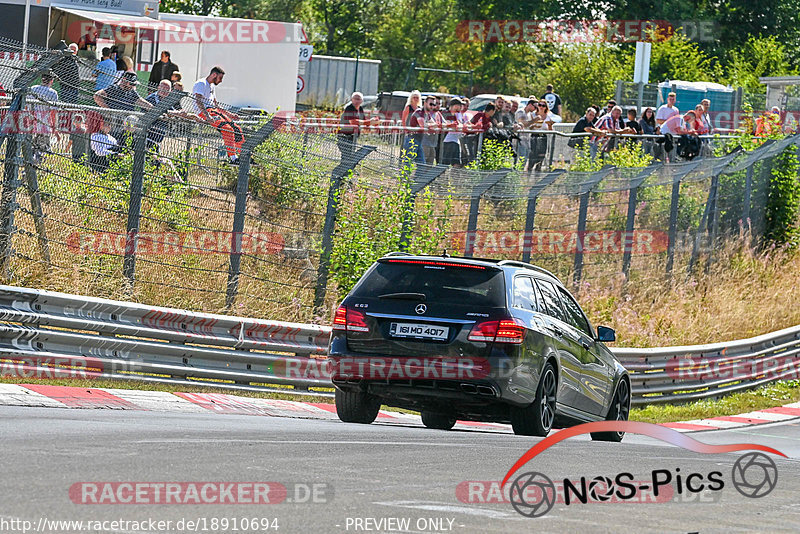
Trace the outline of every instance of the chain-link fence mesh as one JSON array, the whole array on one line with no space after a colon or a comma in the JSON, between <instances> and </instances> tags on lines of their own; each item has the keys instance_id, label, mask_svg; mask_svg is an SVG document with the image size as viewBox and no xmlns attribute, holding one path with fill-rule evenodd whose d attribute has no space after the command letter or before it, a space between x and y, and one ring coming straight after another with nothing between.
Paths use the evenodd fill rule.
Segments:
<instances>
[{"instance_id":1,"label":"chain-link fence mesh","mask_svg":"<svg viewBox=\"0 0 800 534\"><path fill-rule=\"evenodd\" d=\"M82 59L28 47L23 58L21 46L5 41L0 62L3 114L3 191L0 221L5 241L0 243L5 279L17 284L208 311L231 309L232 313L297 321L327 321L334 305L376 256L395 250L511 259L537 263L572 284L658 283L710 265L721 242L760 238L766 229L764 216L774 158L795 144L795 137L768 142L751 151L641 168L605 168L591 173L557 169L533 173L514 169L480 170L408 163L399 149L404 134L393 131L362 135L357 145L331 130L287 128L279 117L198 117L192 96L182 93L162 114L144 109L115 110L98 107L88 75L94 66ZM41 73L63 72L53 86L60 100L50 101L41 86ZM71 83L63 64L79 64L79 83ZM136 88L144 98L148 89L140 85ZM117 146L103 148L112 136ZM65 102L65 93L78 102Z\"/></svg>"}]
</instances>

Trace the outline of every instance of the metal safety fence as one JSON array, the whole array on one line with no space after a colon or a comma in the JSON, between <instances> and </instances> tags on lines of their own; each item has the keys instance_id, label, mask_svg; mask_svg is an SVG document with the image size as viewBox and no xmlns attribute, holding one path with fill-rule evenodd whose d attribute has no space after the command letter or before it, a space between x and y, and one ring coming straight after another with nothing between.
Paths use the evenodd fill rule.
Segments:
<instances>
[{"instance_id":1,"label":"metal safety fence","mask_svg":"<svg viewBox=\"0 0 800 534\"><path fill-rule=\"evenodd\" d=\"M309 324L287 323L146 306L132 303L9 286L0 286L0 376L59 378L107 378L266 391L303 395L331 395L330 369L325 358L331 327ZM642 349L636 348L611 349L630 373L634 405L683 402L716 397L775 381L800 377L800 325L754 338L704 345Z\"/></svg>"},{"instance_id":2,"label":"metal safety fence","mask_svg":"<svg viewBox=\"0 0 800 534\"><path fill-rule=\"evenodd\" d=\"M153 109L109 109L98 105L85 77L91 66L63 52L31 49L30 56L0 60L2 139L3 190L0 199L0 269L6 282L209 312L222 311L301 322L327 323L335 306L374 258L394 250L535 261L580 289L587 284L654 284L710 267L727 241L759 240L766 230L765 212L775 160L797 143L797 136L761 143L750 152L725 150L717 139L719 156L667 163L649 160L642 167L597 166L585 172L559 166L559 155L573 135L562 131L542 133L558 140L542 170L524 171L512 158L460 167L409 162L396 148L413 129L397 130L396 125L365 128L357 143L308 121L295 123L293 116L259 116L222 106L223 116L213 120L199 118L193 96L176 90L153 99ZM40 83L43 74L65 72L64 63L79 62L79 85L64 74L52 85L60 100L48 99ZM117 144L104 160L98 149L111 136ZM474 155L484 144L474 135ZM4 51L18 45L3 41ZM138 96L149 96L142 83Z\"/></svg>"}]
</instances>

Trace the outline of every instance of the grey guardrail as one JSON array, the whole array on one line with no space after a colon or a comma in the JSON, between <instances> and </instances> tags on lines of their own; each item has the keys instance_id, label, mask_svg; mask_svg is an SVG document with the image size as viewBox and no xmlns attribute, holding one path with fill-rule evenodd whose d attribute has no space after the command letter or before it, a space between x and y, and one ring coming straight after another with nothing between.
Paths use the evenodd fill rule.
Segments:
<instances>
[{"instance_id":1,"label":"grey guardrail","mask_svg":"<svg viewBox=\"0 0 800 534\"><path fill-rule=\"evenodd\" d=\"M325 373L325 355L330 329L322 326L261 320L240 317L202 313L18 287L0 285L0 358L6 361L12 372L27 376L104 377L258 390L269 390L297 394L331 394L331 384Z\"/></svg>"},{"instance_id":2,"label":"grey guardrail","mask_svg":"<svg viewBox=\"0 0 800 534\"><path fill-rule=\"evenodd\" d=\"M0 286L0 357L18 373L33 376L103 377L271 391L303 395L331 395L325 356L331 328L317 325L290 323L194 312L11 286ZM677 403L717 396L800 375L800 325L753 338L713 344L654 348L614 348L614 353L630 372L634 404Z\"/></svg>"}]
</instances>

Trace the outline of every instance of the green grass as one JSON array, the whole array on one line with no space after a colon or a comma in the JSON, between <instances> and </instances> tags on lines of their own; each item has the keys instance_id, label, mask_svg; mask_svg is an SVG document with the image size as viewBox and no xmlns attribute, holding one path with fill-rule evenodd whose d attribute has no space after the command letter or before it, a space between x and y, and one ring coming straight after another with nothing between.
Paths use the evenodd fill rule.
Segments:
<instances>
[{"instance_id":1,"label":"green grass","mask_svg":"<svg viewBox=\"0 0 800 534\"><path fill-rule=\"evenodd\" d=\"M654 405L632 409L630 415L631 420L655 423L663 423L732 415L773 407L800 401L800 380L791 380L771 384L752 390L733 394L717 400L704 400L681 405Z\"/></svg>"}]
</instances>

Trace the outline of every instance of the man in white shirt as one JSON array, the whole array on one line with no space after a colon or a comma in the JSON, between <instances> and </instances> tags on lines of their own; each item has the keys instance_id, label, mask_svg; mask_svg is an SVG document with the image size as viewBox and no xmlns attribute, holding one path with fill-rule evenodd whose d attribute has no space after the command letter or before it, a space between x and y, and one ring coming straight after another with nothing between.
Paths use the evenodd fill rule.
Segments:
<instances>
[{"instance_id":1,"label":"man in white shirt","mask_svg":"<svg viewBox=\"0 0 800 534\"><path fill-rule=\"evenodd\" d=\"M221 67L215 66L211 70L209 75L196 81L192 90L195 101L195 108L200 118L218 130L221 134L228 157L233 164L239 164L239 155L244 139L243 131L234 121L239 119L238 115L227 110L221 109L218 105L215 92L216 86L222 82L225 72Z\"/></svg>"},{"instance_id":2,"label":"man in white shirt","mask_svg":"<svg viewBox=\"0 0 800 534\"><path fill-rule=\"evenodd\" d=\"M676 115L679 115L679 109L675 106L676 98L676 93L670 92L667 97L667 103L658 108L656 115L656 123L660 126L664 124L667 120Z\"/></svg>"},{"instance_id":3,"label":"man in white shirt","mask_svg":"<svg viewBox=\"0 0 800 534\"><path fill-rule=\"evenodd\" d=\"M102 173L108 169L111 157L116 153L118 142L110 133L111 129L109 121L105 120L100 124L100 131L92 134L90 140L90 145L91 151L89 160L90 166L94 171Z\"/></svg>"},{"instance_id":4,"label":"man in white shirt","mask_svg":"<svg viewBox=\"0 0 800 534\"><path fill-rule=\"evenodd\" d=\"M195 111L202 116L207 108L212 107L217 107L217 101L215 93L216 86L222 82L225 74L224 70L218 66L214 66L211 70L209 75L196 81L193 86L192 92L195 99Z\"/></svg>"}]
</instances>

